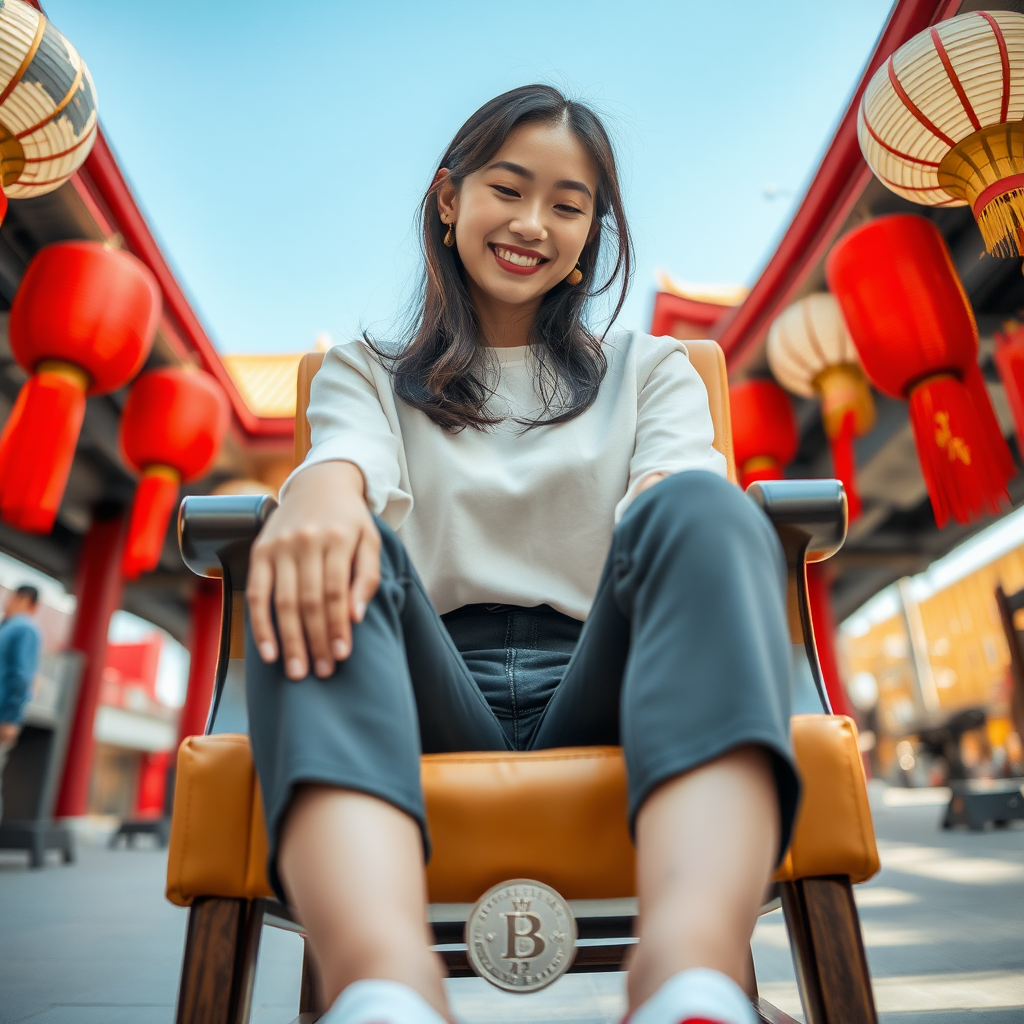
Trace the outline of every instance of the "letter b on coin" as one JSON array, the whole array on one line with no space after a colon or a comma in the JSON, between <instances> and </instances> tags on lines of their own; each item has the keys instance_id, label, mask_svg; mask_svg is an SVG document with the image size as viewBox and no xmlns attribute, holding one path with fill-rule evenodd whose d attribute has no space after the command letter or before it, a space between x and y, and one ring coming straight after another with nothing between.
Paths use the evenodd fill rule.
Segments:
<instances>
[{"instance_id":1,"label":"letter b on coin","mask_svg":"<svg viewBox=\"0 0 1024 1024\"><path fill-rule=\"evenodd\" d=\"M474 907L466 923L466 941L469 961L476 973L495 986L509 991L530 992L546 987L568 970L574 959L577 934L576 924L567 902L549 886L529 879L516 879L497 885L484 894Z\"/></svg>"}]
</instances>

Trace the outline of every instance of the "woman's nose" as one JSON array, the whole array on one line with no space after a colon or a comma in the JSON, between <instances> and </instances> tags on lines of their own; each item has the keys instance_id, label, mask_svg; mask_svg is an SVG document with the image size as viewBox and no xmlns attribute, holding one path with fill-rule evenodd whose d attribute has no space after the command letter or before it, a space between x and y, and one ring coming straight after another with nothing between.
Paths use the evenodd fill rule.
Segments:
<instances>
[{"instance_id":1,"label":"woman's nose","mask_svg":"<svg viewBox=\"0 0 1024 1024\"><path fill-rule=\"evenodd\" d=\"M547 237L547 230L543 223L543 219L539 210L524 210L509 225L511 231L528 241L544 241Z\"/></svg>"}]
</instances>

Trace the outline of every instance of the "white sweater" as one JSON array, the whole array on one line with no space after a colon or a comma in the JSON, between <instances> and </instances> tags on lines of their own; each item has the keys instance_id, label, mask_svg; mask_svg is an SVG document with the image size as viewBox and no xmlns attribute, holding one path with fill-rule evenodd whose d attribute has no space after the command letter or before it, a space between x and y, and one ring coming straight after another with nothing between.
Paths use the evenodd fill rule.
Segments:
<instances>
[{"instance_id":1,"label":"white sweater","mask_svg":"<svg viewBox=\"0 0 1024 1024\"><path fill-rule=\"evenodd\" d=\"M566 423L527 430L509 420L484 432L468 427L452 435L394 396L389 375L361 339L331 348L312 384L308 413L313 447L296 473L317 462L343 460L357 464L366 479L369 509L398 532L439 615L472 603L545 604L581 621L588 615L616 524L648 475L702 468L726 476L725 458L712 447L713 431L705 386L689 360L684 342L627 331L611 332L603 344L609 367L596 400L587 411ZM535 418L543 408L534 384L535 359L529 346L491 350L497 390L486 406L493 415L511 408L520 416Z\"/></svg>"}]
</instances>

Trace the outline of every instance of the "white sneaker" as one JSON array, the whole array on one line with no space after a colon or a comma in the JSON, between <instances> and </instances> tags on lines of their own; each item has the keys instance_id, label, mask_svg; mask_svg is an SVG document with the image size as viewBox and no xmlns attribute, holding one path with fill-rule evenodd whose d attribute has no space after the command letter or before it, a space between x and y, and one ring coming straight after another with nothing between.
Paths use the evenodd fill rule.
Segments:
<instances>
[{"instance_id":1,"label":"white sneaker","mask_svg":"<svg viewBox=\"0 0 1024 1024\"><path fill-rule=\"evenodd\" d=\"M387 980L368 979L355 982L344 989L328 1012L320 1020L320 1024L447 1024L444 1018L415 990L405 984Z\"/></svg>"},{"instance_id":2,"label":"white sneaker","mask_svg":"<svg viewBox=\"0 0 1024 1024\"><path fill-rule=\"evenodd\" d=\"M757 1019L748 997L737 983L721 972L705 968L695 968L678 973L663 984L649 999L627 1018L628 1024L757 1024Z\"/></svg>"}]
</instances>

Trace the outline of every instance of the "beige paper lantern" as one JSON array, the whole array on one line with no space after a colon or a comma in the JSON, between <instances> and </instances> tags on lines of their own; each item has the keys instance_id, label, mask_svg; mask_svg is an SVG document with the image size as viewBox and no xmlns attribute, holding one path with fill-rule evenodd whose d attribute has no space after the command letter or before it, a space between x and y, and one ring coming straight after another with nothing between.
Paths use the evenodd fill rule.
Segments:
<instances>
[{"instance_id":1,"label":"beige paper lantern","mask_svg":"<svg viewBox=\"0 0 1024 1024\"><path fill-rule=\"evenodd\" d=\"M73 46L38 10L21 0L4 0L0 5L0 181L4 198L0 199L0 219L5 211L7 198L25 198L40 195L59 187L83 163L95 140L98 126L95 91L88 69Z\"/></svg>"},{"instance_id":2,"label":"beige paper lantern","mask_svg":"<svg viewBox=\"0 0 1024 1024\"><path fill-rule=\"evenodd\" d=\"M941 206L971 205L987 249L992 255L1009 256L1023 252L1019 234L1024 217L1024 15L1010 11L979 12L960 15L923 31L901 46L872 77L860 105L858 125L859 141L866 160L877 177L895 193L922 205Z\"/></svg>"},{"instance_id":3,"label":"beige paper lantern","mask_svg":"<svg viewBox=\"0 0 1024 1024\"><path fill-rule=\"evenodd\" d=\"M875 409L869 385L860 364L860 360L835 298L830 293L813 293L789 306L771 325L766 346L769 367L779 383L792 394L820 400L824 428L831 447L834 473L846 486L851 521L860 513L860 502L856 486L853 439L868 432L875 424Z\"/></svg>"}]
</instances>

